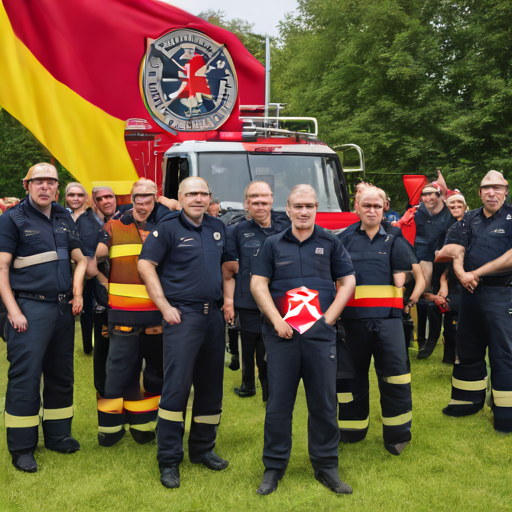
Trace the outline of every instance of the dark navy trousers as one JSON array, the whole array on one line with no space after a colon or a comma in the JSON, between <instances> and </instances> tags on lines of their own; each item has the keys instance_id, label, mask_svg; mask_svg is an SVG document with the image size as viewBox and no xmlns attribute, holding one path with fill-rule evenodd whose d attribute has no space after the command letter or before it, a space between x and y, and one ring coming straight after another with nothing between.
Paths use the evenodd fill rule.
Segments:
<instances>
[{"instance_id":1,"label":"dark navy trousers","mask_svg":"<svg viewBox=\"0 0 512 512\"><path fill-rule=\"evenodd\" d=\"M487 385L487 371L485 359L487 346L489 350L489 359L491 370L493 401L494 429L506 432L512 432L512 287L498 286L484 286L473 294L464 289L462 295L456 343L460 363L454 366L452 381L452 403L472 403L484 405Z\"/></svg>"},{"instance_id":2,"label":"dark navy trousers","mask_svg":"<svg viewBox=\"0 0 512 512\"><path fill-rule=\"evenodd\" d=\"M183 305L177 306L181 313L181 323L173 325L164 322L164 381L157 424L158 459L159 465L179 464L183 459L183 439L187 404L192 384L194 387L194 396L191 427L189 438L189 458L194 463L200 462L204 455L215 447L216 436L222 408L225 340L225 324L221 309L210 307L207 315L199 305Z\"/></svg>"},{"instance_id":3,"label":"dark navy trousers","mask_svg":"<svg viewBox=\"0 0 512 512\"><path fill-rule=\"evenodd\" d=\"M18 333L7 321L6 329L7 341L7 358L10 363L5 406L8 448L10 452L34 451L38 442L39 411L41 406L40 387L42 374L44 383L43 396L43 421L69 419L73 417L73 385L74 381L73 364L74 334L74 319L71 305L60 303L18 298L17 302L28 323L27 332Z\"/></svg>"},{"instance_id":4,"label":"dark navy trousers","mask_svg":"<svg viewBox=\"0 0 512 512\"><path fill-rule=\"evenodd\" d=\"M279 337L274 329L264 325L263 331L267 356L269 395L266 411L264 435L263 463L265 468L285 471L289 460L292 444L292 419L298 386L301 378L304 384L308 409L308 444L310 460L314 469L338 467L338 454L339 434L337 422L336 375L337 368L335 327L327 325L323 317L302 335L294 330L292 339L284 339Z\"/></svg>"}]
</instances>

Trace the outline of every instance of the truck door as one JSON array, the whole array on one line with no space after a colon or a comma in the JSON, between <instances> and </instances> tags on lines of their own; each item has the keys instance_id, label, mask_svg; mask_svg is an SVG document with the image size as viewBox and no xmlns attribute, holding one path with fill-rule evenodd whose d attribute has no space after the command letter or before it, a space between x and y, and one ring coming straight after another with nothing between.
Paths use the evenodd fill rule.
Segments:
<instances>
[{"instance_id":1,"label":"truck door","mask_svg":"<svg viewBox=\"0 0 512 512\"><path fill-rule=\"evenodd\" d=\"M190 164L188 158L185 156L175 156L167 158L167 164L164 177L163 188L164 197L165 196L172 199L178 199L178 194L179 184L190 175Z\"/></svg>"}]
</instances>

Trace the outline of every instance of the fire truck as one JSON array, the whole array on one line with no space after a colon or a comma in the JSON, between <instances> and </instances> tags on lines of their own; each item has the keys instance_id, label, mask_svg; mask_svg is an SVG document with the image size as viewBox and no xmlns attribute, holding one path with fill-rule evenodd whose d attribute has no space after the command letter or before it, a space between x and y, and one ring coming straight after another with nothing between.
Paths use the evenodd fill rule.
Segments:
<instances>
[{"instance_id":1,"label":"fire truck","mask_svg":"<svg viewBox=\"0 0 512 512\"><path fill-rule=\"evenodd\" d=\"M267 47L267 72L265 105L240 105L235 68L227 49L201 33L190 30L177 30L167 34L149 46L141 71L141 89L149 115L147 119L131 119L127 121L125 135L126 145L139 175L154 180L167 198L177 199L179 183L188 176L200 176L208 181L213 196L220 199L221 214L243 212L244 206L243 192L250 181L261 180L269 183L274 195L273 210L284 211L289 192L297 184L308 183L317 190L319 205L316 223L330 230L339 230L357 220L351 212L345 172L364 172L364 156L361 149L353 143L331 148L318 139L318 125L316 119L305 117L283 117L283 105L269 103L269 51ZM342 166L350 152L356 164L349 169Z\"/></svg>"}]
</instances>

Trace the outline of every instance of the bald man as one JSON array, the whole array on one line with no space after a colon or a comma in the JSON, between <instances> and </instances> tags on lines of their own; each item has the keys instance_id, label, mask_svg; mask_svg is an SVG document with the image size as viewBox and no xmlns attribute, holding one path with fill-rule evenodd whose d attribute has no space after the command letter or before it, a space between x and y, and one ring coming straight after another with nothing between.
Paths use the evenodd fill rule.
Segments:
<instances>
[{"instance_id":1,"label":"bald man","mask_svg":"<svg viewBox=\"0 0 512 512\"><path fill-rule=\"evenodd\" d=\"M189 457L192 463L201 464L212 470L219 471L226 469L229 463L214 453L217 429L222 411L225 324L222 312L222 264L224 260L225 228L221 220L205 214L210 204L210 191L207 181L198 177L191 177L181 181L178 196L183 211L171 215L157 225L149 234L139 257L138 267L150 298L163 315L164 381L158 416L157 441L161 483L168 488L180 487L179 466L183 459L183 442L185 414L191 386L195 387L189 443Z\"/></svg>"},{"instance_id":2,"label":"bald man","mask_svg":"<svg viewBox=\"0 0 512 512\"><path fill-rule=\"evenodd\" d=\"M459 417L474 414L483 408L487 387L486 350L489 346L489 360L492 372L492 385L494 428L502 432L512 432L512 297L511 293L512 277L512 207L504 204L508 191L508 183L501 173L491 170L481 181L479 193L483 206L466 213L461 221L454 225L448 233L440 257L453 256L453 267L456 275L464 287L461 298L460 315L456 343L460 363L454 366L451 401L443 411L446 415Z\"/></svg>"}]
</instances>

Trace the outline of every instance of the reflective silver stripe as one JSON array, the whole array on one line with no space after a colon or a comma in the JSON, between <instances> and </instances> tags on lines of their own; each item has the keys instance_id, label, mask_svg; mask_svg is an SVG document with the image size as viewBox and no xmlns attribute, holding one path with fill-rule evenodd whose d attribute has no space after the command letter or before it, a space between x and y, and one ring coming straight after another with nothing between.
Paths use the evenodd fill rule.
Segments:
<instances>
[{"instance_id":1,"label":"reflective silver stripe","mask_svg":"<svg viewBox=\"0 0 512 512\"><path fill-rule=\"evenodd\" d=\"M369 427L369 416L367 419L363 420L339 420L338 423L339 428L345 430L363 430Z\"/></svg>"},{"instance_id":2,"label":"reflective silver stripe","mask_svg":"<svg viewBox=\"0 0 512 512\"><path fill-rule=\"evenodd\" d=\"M492 390L494 400L494 404L499 407L512 407L512 392L510 391L500 391L493 389Z\"/></svg>"},{"instance_id":3,"label":"reflective silver stripe","mask_svg":"<svg viewBox=\"0 0 512 512\"><path fill-rule=\"evenodd\" d=\"M411 374L409 373L407 374L398 375L396 376L382 377L382 380L387 383L392 384L407 384L411 382Z\"/></svg>"},{"instance_id":4,"label":"reflective silver stripe","mask_svg":"<svg viewBox=\"0 0 512 512\"><path fill-rule=\"evenodd\" d=\"M13 268L18 269L24 268L26 267L58 260L58 255L56 251L51 251L29 256L23 257L19 256L13 260Z\"/></svg>"},{"instance_id":5,"label":"reflective silver stripe","mask_svg":"<svg viewBox=\"0 0 512 512\"><path fill-rule=\"evenodd\" d=\"M477 381L465 381L457 379L452 376L452 386L455 388L466 391L481 391L486 390L487 386L487 376L485 379Z\"/></svg>"},{"instance_id":6,"label":"reflective silver stripe","mask_svg":"<svg viewBox=\"0 0 512 512\"><path fill-rule=\"evenodd\" d=\"M119 426L109 427L99 426L98 428L98 432L107 434L114 433L121 431L124 427L123 425L117 425Z\"/></svg>"},{"instance_id":7,"label":"reflective silver stripe","mask_svg":"<svg viewBox=\"0 0 512 512\"><path fill-rule=\"evenodd\" d=\"M405 424L412 420L412 411L410 411L406 413L398 416L392 417L382 417L382 421L383 425L390 426L396 426Z\"/></svg>"},{"instance_id":8,"label":"reflective silver stripe","mask_svg":"<svg viewBox=\"0 0 512 512\"><path fill-rule=\"evenodd\" d=\"M338 403L349 403L353 401L353 394L351 393L337 393Z\"/></svg>"},{"instance_id":9,"label":"reflective silver stripe","mask_svg":"<svg viewBox=\"0 0 512 512\"><path fill-rule=\"evenodd\" d=\"M130 429L132 429L140 431L154 431L156 426L156 421L152 421L144 424L132 425L130 425Z\"/></svg>"},{"instance_id":10,"label":"reflective silver stripe","mask_svg":"<svg viewBox=\"0 0 512 512\"><path fill-rule=\"evenodd\" d=\"M182 411L168 411L161 408L159 408L158 413L159 417L168 421L183 422L184 420Z\"/></svg>"},{"instance_id":11,"label":"reflective silver stripe","mask_svg":"<svg viewBox=\"0 0 512 512\"><path fill-rule=\"evenodd\" d=\"M215 425L219 424L221 415L217 414L218 415L210 415L196 416L193 418L195 423L202 423Z\"/></svg>"},{"instance_id":12,"label":"reflective silver stripe","mask_svg":"<svg viewBox=\"0 0 512 512\"><path fill-rule=\"evenodd\" d=\"M39 426L39 415L29 416L17 416L11 415L5 411L5 426L9 428L25 428Z\"/></svg>"},{"instance_id":13,"label":"reflective silver stripe","mask_svg":"<svg viewBox=\"0 0 512 512\"><path fill-rule=\"evenodd\" d=\"M73 406L69 406L71 407L56 409L43 409L43 421L48 420L55 420L73 418Z\"/></svg>"}]
</instances>

